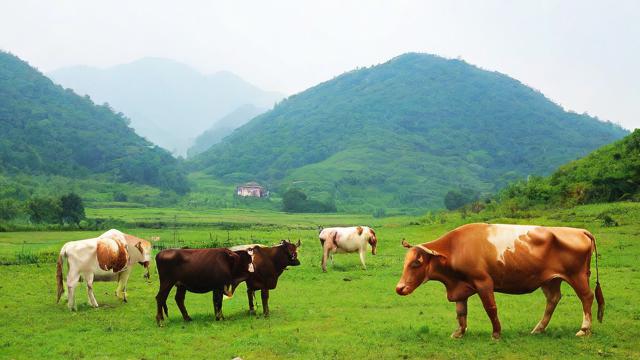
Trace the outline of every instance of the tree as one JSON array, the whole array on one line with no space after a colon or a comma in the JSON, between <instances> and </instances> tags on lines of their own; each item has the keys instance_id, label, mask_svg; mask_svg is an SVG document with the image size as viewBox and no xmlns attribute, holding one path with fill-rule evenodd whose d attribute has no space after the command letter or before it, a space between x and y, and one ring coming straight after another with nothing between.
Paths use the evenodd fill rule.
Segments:
<instances>
[{"instance_id":1,"label":"tree","mask_svg":"<svg viewBox=\"0 0 640 360\"><path fill-rule=\"evenodd\" d=\"M456 190L451 190L447 192L444 198L444 202L445 206L448 210L454 210L459 208L478 199L478 195L476 191L466 188L461 188Z\"/></svg>"},{"instance_id":2,"label":"tree","mask_svg":"<svg viewBox=\"0 0 640 360\"><path fill-rule=\"evenodd\" d=\"M305 203L307 199L307 195L299 189L290 189L283 194L283 210L286 212L303 212Z\"/></svg>"},{"instance_id":3,"label":"tree","mask_svg":"<svg viewBox=\"0 0 640 360\"><path fill-rule=\"evenodd\" d=\"M62 220L67 223L71 223L78 224L82 220L86 218L85 211L81 197L74 193L68 193L70 194L64 195L60 198L61 208L61 212Z\"/></svg>"},{"instance_id":4,"label":"tree","mask_svg":"<svg viewBox=\"0 0 640 360\"><path fill-rule=\"evenodd\" d=\"M49 198L42 198L34 197L27 201L26 210L31 222L36 223L62 223L62 208L59 199Z\"/></svg>"}]
</instances>

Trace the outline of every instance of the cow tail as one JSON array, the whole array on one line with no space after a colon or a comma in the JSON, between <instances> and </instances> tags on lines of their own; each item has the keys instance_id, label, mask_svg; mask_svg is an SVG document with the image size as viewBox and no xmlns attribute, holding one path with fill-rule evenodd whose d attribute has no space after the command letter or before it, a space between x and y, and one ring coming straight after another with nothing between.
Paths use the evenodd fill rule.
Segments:
<instances>
[{"instance_id":1,"label":"cow tail","mask_svg":"<svg viewBox=\"0 0 640 360\"><path fill-rule=\"evenodd\" d=\"M57 261L56 271L57 293L57 303L59 303L61 297L64 292L63 279L63 265L64 259L66 256L66 251L64 247L63 247L59 254Z\"/></svg>"},{"instance_id":2,"label":"cow tail","mask_svg":"<svg viewBox=\"0 0 640 360\"><path fill-rule=\"evenodd\" d=\"M595 297L598 305L597 318L599 322L602 322L604 313L605 302L603 294L599 280L598 265L598 255L595 237L589 232L584 233L592 240L593 248L595 255L596 278Z\"/></svg>"}]
</instances>

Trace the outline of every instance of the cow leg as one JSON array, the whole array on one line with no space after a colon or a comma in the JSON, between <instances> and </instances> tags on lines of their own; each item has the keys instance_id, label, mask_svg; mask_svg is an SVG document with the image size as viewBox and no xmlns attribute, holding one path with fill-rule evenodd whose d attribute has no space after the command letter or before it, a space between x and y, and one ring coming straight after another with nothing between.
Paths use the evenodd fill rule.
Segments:
<instances>
[{"instance_id":1,"label":"cow leg","mask_svg":"<svg viewBox=\"0 0 640 360\"><path fill-rule=\"evenodd\" d=\"M77 307L75 303L75 289L78 284L80 275L75 269L69 269L67 276L68 301L68 306L69 310L76 311Z\"/></svg>"},{"instance_id":2,"label":"cow leg","mask_svg":"<svg viewBox=\"0 0 640 360\"><path fill-rule=\"evenodd\" d=\"M330 251L327 245L326 244L323 248L323 255L321 265L323 273L327 271L326 262L327 264L327 259L329 255L329 251Z\"/></svg>"},{"instance_id":3,"label":"cow leg","mask_svg":"<svg viewBox=\"0 0 640 360\"><path fill-rule=\"evenodd\" d=\"M166 314L166 301L171 290L175 283L176 282L167 282L165 283L161 281L160 288L156 296L157 306L157 311L156 320L158 325L162 327L162 322L164 319L163 312L163 308Z\"/></svg>"},{"instance_id":4,"label":"cow leg","mask_svg":"<svg viewBox=\"0 0 640 360\"><path fill-rule=\"evenodd\" d=\"M466 332L467 326L467 299L456 302L456 310L457 318L459 326L457 330L452 333L451 338L462 338Z\"/></svg>"},{"instance_id":5,"label":"cow leg","mask_svg":"<svg viewBox=\"0 0 640 360\"><path fill-rule=\"evenodd\" d=\"M366 270L365 258L365 254L366 248L364 249L360 249L359 253L360 261L364 270Z\"/></svg>"},{"instance_id":6,"label":"cow leg","mask_svg":"<svg viewBox=\"0 0 640 360\"><path fill-rule=\"evenodd\" d=\"M581 275L569 281L569 282L582 302L583 310L583 321L580 330L576 334L576 336L587 336L591 334L592 312L591 313L592 304L594 299L594 295L589 286L588 277L587 275Z\"/></svg>"},{"instance_id":7,"label":"cow leg","mask_svg":"<svg viewBox=\"0 0 640 360\"><path fill-rule=\"evenodd\" d=\"M268 307L269 290L267 289L261 289L261 297L263 309L263 315L264 317L268 317L269 315L269 305Z\"/></svg>"},{"instance_id":8,"label":"cow leg","mask_svg":"<svg viewBox=\"0 0 640 360\"><path fill-rule=\"evenodd\" d=\"M492 334L492 338L496 340L500 339L501 327L498 316L497 306L495 300L493 288L493 282L489 279L476 284L476 287L484 308L488 316L491 321L493 330Z\"/></svg>"},{"instance_id":9,"label":"cow leg","mask_svg":"<svg viewBox=\"0 0 640 360\"><path fill-rule=\"evenodd\" d=\"M117 297L121 299L126 303L127 301L127 295L126 291L128 280L129 277L133 267L129 267L128 269L120 273L119 272L118 281L118 286L116 292Z\"/></svg>"},{"instance_id":10,"label":"cow leg","mask_svg":"<svg viewBox=\"0 0 640 360\"><path fill-rule=\"evenodd\" d=\"M247 293L249 308L249 314L251 315L255 315L256 313L254 308L254 304L253 300L255 296L255 290L248 288L247 289Z\"/></svg>"},{"instance_id":11,"label":"cow leg","mask_svg":"<svg viewBox=\"0 0 640 360\"><path fill-rule=\"evenodd\" d=\"M541 286L543 292L547 300L547 302L544 314L540 321L532 331L531 334L536 334L544 332L550 320L557 305L561 298L561 292L560 288L562 280L560 278L556 278L546 283Z\"/></svg>"},{"instance_id":12,"label":"cow leg","mask_svg":"<svg viewBox=\"0 0 640 360\"><path fill-rule=\"evenodd\" d=\"M218 289L213 291L213 300L215 315L215 321L224 320L224 317L222 313L222 307L223 293L222 289Z\"/></svg>"},{"instance_id":13,"label":"cow leg","mask_svg":"<svg viewBox=\"0 0 640 360\"><path fill-rule=\"evenodd\" d=\"M92 272L88 272L83 274L85 279L87 283L88 301L91 306L95 308L98 308L98 304L95 298L94 292L93 289L94 275Z\"/></svg>"},{"instance_id":14,"label":"cow leg","mask_svg":"<svg viewBox=\"0 0 640 360\"><path fill-rule=\"evenodd\" d=\"M175 300L178 307L185 321L190 321L192 320L188 314L184 303L186 292L186 287L182 286L177 286L177 288L175 296Z\"/></svg>"}]
</instances>

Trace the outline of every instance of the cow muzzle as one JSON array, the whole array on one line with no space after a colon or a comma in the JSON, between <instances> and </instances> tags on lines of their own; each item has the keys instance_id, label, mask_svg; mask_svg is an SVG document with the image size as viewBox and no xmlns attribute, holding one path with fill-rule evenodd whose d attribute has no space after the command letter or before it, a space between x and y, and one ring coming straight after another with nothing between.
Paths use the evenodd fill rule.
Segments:
<instances>
[{"instance_id":1,"label":"cow muzzle","mask_svg":"<svg viewBox=\"0 0 640 360\"><path fill-rule=\"evenodd\" d=\"M415 288L408 286L407 285L403 283L399 283L396 287L396 292L398 295L405 296L411 294Z\"/></svg>"},{"instance_id":2,"label":"cow muzzle","mask_svg":"<svg viewBox=\"0 0 640 360\"><path fill-rule=\"evenodd\" d=\"M377 247L372 247L372 255L376 255L377 253Z\"/></svg>"}]
</instances>

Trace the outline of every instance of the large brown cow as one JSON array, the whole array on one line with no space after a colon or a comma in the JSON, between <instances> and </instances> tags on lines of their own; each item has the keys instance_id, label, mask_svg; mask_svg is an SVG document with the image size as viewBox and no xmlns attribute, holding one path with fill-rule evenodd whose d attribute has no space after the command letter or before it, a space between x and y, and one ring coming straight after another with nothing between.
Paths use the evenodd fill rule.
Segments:
<instances>
[{"instance_id":1,"label":"large brown cow","mask_svg":"<svg viewBox=\"0 0 640 360\"><path fill-rule=\"evenodd\" d=\"M191 321L184 304L186 291L197 293L213 292L213 300L216 320L223 319L222 310L222 304L223 294L232 295L231 290L239 283L246 280L253 268L252 257L248 251L239 251L235 252L224 248L214 248L210 249L169 249L161 251L156 257L156 265L160 280L160 287L156 297L157 303L157 310L156 319L159 326L164 319L163 312L168 316L166 300L173 286L177 287L175 300L185 321Z\"/></svg>"},{"instance_id":2,"label":"large brown cow","mask_svg":"<svg viewBox=\"0 0 640 360\"><path fill-rule=\"evenodd\" d=\"M246 280L249 309L250 314L255 314L254 305L255 291L260 289L264 316L269 316L269 307L268 305L269 291L276 288L279 277L288 266L299 266L300 262L297 257L297 250L300 245L300 241L295 244L283 239L280 244L270 247L266 247L258 245L249 247L245 245L236 246L231 248L241 250L245 249L252 252L254 271L250 274Z\"/></svg>"},{"instance_id":3,"label":"large brown cow","mask_svg":"<svg viewBox=\"0 0 640 360\"><path fill-rule=\"evenodd\" d=\"M462 226L433 241L413 247L403 240L403 245L410 249L405 258L403 274L395 290L400 295L408 295L424 282L434 280L442 282L446 288L448 300L455 303L459 327L451 336L457 338L464 336L467 326L467 299L477 293L493 325L493 338L499 339L501 330L493 291L511 294L525 294L541 288L548 302L543 316L531 333L542 333L547 326L561 296L560 287L562 280L566 281L575 291L583 305L583 320L581 328L576 335L583 336L591 333L591 308L594 297L589 285L591 255L596 249L595 238L587 230L573 228L491 224L476 223ZM598 277L596 252L596 282L595 295L598 305L598 321L602 321L604 310L604 301Z\"/></svg>"}]
</instances>

